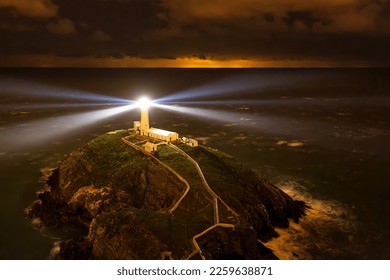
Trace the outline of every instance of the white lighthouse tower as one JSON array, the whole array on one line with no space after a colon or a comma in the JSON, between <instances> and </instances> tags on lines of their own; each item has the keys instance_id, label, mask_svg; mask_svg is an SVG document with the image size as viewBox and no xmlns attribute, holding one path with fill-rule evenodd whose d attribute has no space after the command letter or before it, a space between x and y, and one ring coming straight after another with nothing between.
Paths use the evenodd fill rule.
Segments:
<instances>
[{"instance_id":1,"label":"white lighthouse tower","mask_svg":"<svg viewBox=\"0 0 390 280\"><path fill-rule=\"evenodd\" d=\"M150 105L150 101L148 99L144 98L139 101L141 111L140 130L140 134L144 136L148 136L149 128L150 130L149 123L149 114L148 110Z\"/></svg>"}]
</instances>

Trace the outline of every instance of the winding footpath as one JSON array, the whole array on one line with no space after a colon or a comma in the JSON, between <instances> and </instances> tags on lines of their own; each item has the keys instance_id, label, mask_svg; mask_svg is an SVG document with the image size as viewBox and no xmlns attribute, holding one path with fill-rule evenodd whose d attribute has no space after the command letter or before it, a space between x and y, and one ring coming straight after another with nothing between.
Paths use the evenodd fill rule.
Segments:
<instances>
[{"instance_id":1,"label":"winding footpath","mask_svg":"<svg viewBox=\"0 0 390 280\"><path fill-rule=\"evenodd\" d=\"M216 194L209 185L198 163L190 156L174 144L170 143L160 143L165 144L173 149L189 160L195 167L203 185L212 198L213 202L214 224L203 231L197 234L192 237L192 243L195 250L186 258L190 259L197 254L204 260L206 259L197 241L197 239L201 237L210 231L218 227L229 228L235 228L239 223L239 215L228 205L223 201L221 197ZM154 156L150 153L146 152L143 148L137 145L143 141L136 143L131 143L128 139L138 135L134 133L134 134L128 136L121 139L123 143L141 152L145 155L151 158L156 162L161 165L175 175L179 180L185 184L186 188L183 194L175 204L171 208L168 212L173 213L177 208L188 193L191 189L189 184L187 180L182 177L179 173L170 167ZM218 201L219 201L233 214L237 221L238 224L220 223L220 218L219 214Z\"/></svg>"},{"instance_id":2,"label":"winding footpath","mask_svg":"<svg viewBox=\"0 0 390 280\"><path fill-rule=\"evenodd\" d=\"M214 205L214 220L216 224L219 223L218 199L236 218L238 222L239 220L239 215L230 207L223 201L221 197L216 194L209 185L199 165L195 160L182 150L173 144L172 143L168 143L168 145L177 151L184 156L193 163L201 179L204 186L208 193L212 196Z\"/></svg>"},{"instance_id":3,"label":"winding footpath","mask_svg":"<svg viewBox=\"0 0 390 280\"><path fill-rule=\"evenodd\" d=\"M182 150L173 144L168 142L168 146L174 149L193 163L201 179L204 186L208 193L212 196L213 200L214 210L214 225L206 229L200 233L192 237L192 243L196 250L192 253L191 253L187 259L189 259L199 253L200 257L204 260L206 259L197 241L198 238L204 235L210 231L218 227L229 228L235 228L239 223L239 215L220 198L212 189L209 185L198 163L190 156ZM219 223L219 217L218 200L220 200L223 205L234 215L237 221L236 225L225 223Z\"/></svg>"}]
</instances>

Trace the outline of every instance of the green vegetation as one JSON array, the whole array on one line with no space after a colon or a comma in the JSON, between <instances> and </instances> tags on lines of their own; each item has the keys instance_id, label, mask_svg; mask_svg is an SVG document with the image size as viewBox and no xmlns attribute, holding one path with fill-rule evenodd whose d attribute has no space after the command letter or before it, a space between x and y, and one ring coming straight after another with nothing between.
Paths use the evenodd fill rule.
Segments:
<instances>
[{"instance_id":1,"label":"green vegetation","mask_svg":"<svg viewBox=\"0 0 390 280\"><path fill-rule=\"evenodd\" d=\"M92 184L98 187L113 183L111 179L114 178L124 178L117 173L123 173L122 175L126 178L126 172L144 169L148 163L148 159L142 154L140 152L130 148L121 141L121 138L128 136L128 131L123 130L113 134L105 134L98 137L87 144L83 150L88 161L93 168L94 172L93 173ZM107 177L108 170L112 170L110 177Z\"/></svg>"},{"instance_id":2,"label":"green vegetation","mask_svg":"<svg viewBox=\"0 0 390 280\"><path fill-rule=\"evenodd\" d=\"M250 189L257 185L259 181L259 177L253 171L237 161L232 157L220 151L206 147L200 146L193 148L189 147L179 146L184 150L199 164L210 187L231 207L237 211L238 208L242 207L242 202L250 204L254 203L258 198L252 193L247 191L243 191L243 185L246 189ZM230 217L230 213L223 209L221 203L219 206L222 211L221 222L228 214Z\"/></svg>"},{"instance_id":3,"label":"green vegetation","mask_svg":"<svg viewBox=\"0 0 390 280\"><path fill-rule=\"evenodd\" d=\"M190 185L192 190L197 194L197 203L203 206L207 201L211 201L210 195L208 193L205 189L200 179L196 169L193 164L186 158L170 147L168 146L160 146L157 153L156 152L156 157L179 173L183 177L185 178Z\"/></svg>"}]
</instances>

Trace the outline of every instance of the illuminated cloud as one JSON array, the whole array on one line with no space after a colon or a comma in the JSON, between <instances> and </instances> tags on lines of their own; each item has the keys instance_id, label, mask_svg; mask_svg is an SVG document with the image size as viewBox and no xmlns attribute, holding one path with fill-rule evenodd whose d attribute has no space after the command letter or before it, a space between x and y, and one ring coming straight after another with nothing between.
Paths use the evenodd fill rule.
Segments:
<instances>
[{"instance_id":1,"label":"illuminated cloud","mask_svg":"<svg viewBox=\"0 0 390 280\"><path fill-rule=\"evenodd\" d=\"M259 0L243 0L239 1L231 0L216 0L212 1L204 0L188 0L184 6L181 0L163 0L164 13L160 13L160 18L169 22L171 30L180 30L181 26L195 22L204 22L208 24L232 25L233 26L247 28L248 23L262 28L261 31L284 28L288 28L294 26L299 29L300 27L315 28L319 31L328 32L342 32L346 31L357 32L376 31L381 25L386 24L381 20L381 16L388 7L387 1L357 0L316 0L312 1L300 0L281 0L277 1Z\"/></svg>"},{"instance_id":2,"label":"illuminated cloud","mask_svg":"<svg viewBox=\"0 0 390 280\"><path fill-rule=\"evenodd\" d=\"M349 29L366 31L368 26L374 27L378 17L385 8L384 1L356 0L316 0L312 1L300 0L281 0L277 1L259 0L243 0L239 1L231 0L216 0L212 1L204 0L187 0L185 6L181 0L163 0L163 5L166 9L166 13L159 16L166 20L178 23L186 23L193 22L197 20L216 21L227 20L230 22L235 19L243 19L248 20L262 16L269 22L275 22L282 21L287 25L300 22L309 27L316 25L320 28L323 23L327 22L330 29L336 30L340 28L342 30Z\"/></svg>"},{"instance_id":3,"label":"illuminated cloud","mask_svg":"<svg viewBox=\"0 0 390 280\"><path fill-rule=\"evenodd\" d=\"M6 8L10 8L14 10L19 14L23 16L34 18L52 18L57 16L58 8L57 6L53 4L50 0L0 0L0 8L2 7Z\"/></svg>"},{"instance_id":4,"label":"illuminated cloud","mask_svg":"<svg viewBox=\"0 0 390 280\"><path fill-rule=\"evenodd\" d=\"M62 56L38 54L20 54L16 55L8 55L0 58L2 67L24 67L27 60L29 64L38 67L55 67L59 66L64 67L120 67L167 68L275 68L284 67L288 68L305 67L358 67L371 66L373 61L367 60L352 60L348 61L344 60L318 60L314 59L300 60L296 60L284 58L244 59L209 59L205 60L192 57L179 57L175 59L157 58L150 59L135 57L121 55L117 57L110 56L104 57L96 57L91 55L74 58L70 56Z\"/></svg>"}]
</instances>

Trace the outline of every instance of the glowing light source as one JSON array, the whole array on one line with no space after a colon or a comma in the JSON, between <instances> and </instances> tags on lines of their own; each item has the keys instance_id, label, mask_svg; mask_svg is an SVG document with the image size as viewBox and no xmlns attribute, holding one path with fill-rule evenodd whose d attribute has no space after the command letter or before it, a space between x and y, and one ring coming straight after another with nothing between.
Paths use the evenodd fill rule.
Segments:
<instances>
[{"instance_id":1,"label":"glowing light source","mask_svg":"<svg viewBox=\"0 0 390 280\"><path fill-rule=\"evenodd\" d=\"M151 105L152 107L153 103L149 98L145 97L142 97L138 100L137 105L138 107L142 109L148 109Z\"/></svg>"}]
</instances>

